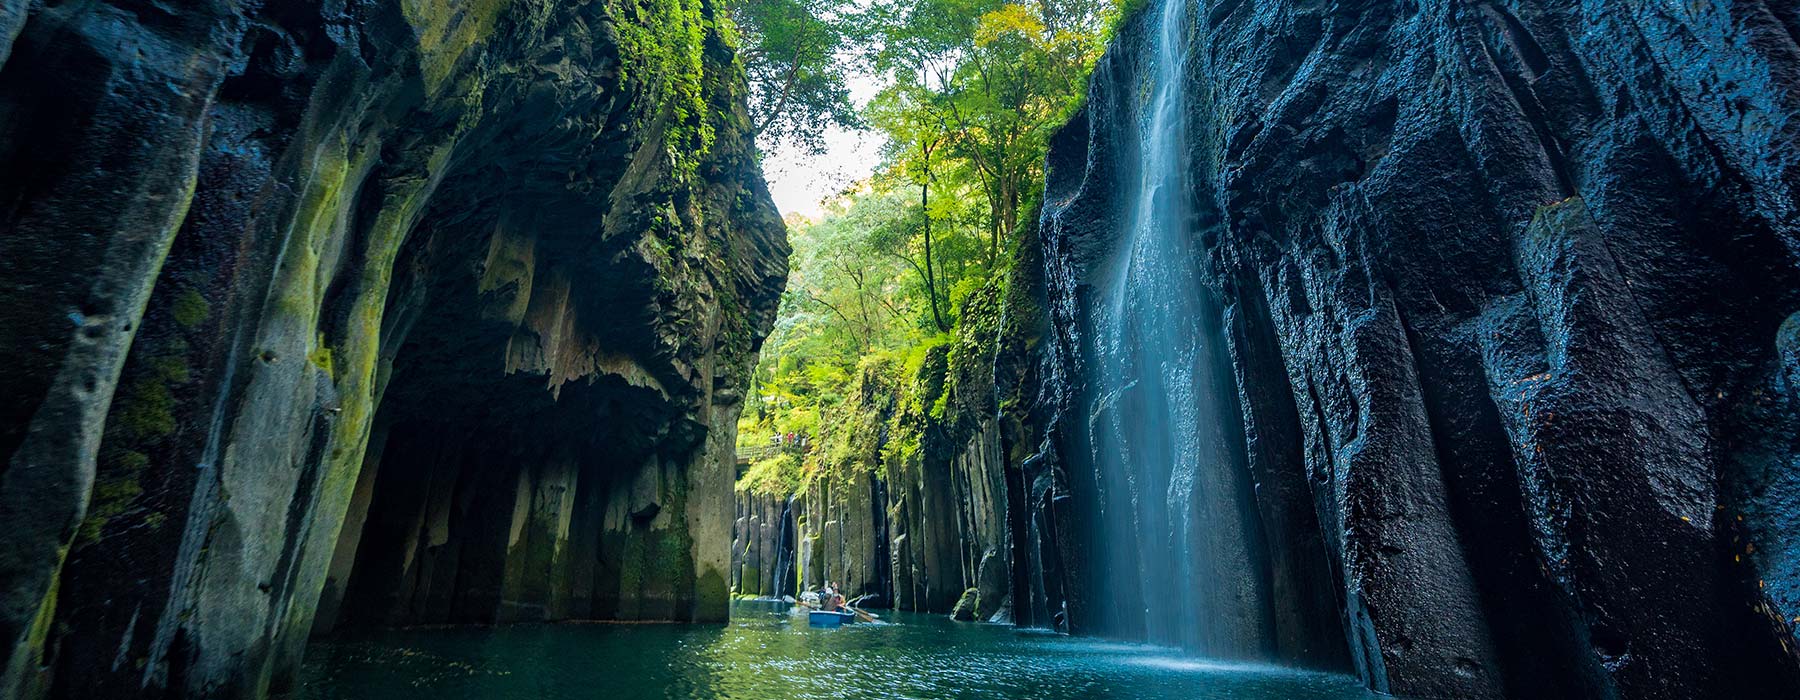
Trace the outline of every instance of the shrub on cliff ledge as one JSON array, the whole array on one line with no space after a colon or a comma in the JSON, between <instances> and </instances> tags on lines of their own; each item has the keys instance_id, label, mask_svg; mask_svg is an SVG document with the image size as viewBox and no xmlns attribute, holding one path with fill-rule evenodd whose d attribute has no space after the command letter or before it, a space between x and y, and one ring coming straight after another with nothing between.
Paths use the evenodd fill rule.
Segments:
<instances>
[{"instance_id":1,"label":"shrub on cliff ledge","mask_svg":"<svg viewBox=\"0 0 1800 700\"><path fill-rule=\"evenodd\" d=\"M736 483L736 489L756 494L784 498L800 491L804 485L805 473L801 461L792 451L782 451L765 458L755 460Z\"/></svg>"}]
</instances>

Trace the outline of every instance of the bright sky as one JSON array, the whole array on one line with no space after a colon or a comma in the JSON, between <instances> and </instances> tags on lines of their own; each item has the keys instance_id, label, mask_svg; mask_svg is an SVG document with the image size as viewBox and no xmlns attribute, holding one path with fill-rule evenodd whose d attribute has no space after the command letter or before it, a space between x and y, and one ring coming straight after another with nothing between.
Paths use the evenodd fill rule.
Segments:
<instances>
[{"instance_id":1,"label":"bright sky","mask_svg":"<svg viewBox=\"0 0 1800 700\"><path fill-rule=\"evenodd\" d=\"M871 132L849 131L834 127L822 134L826 149L822 153L812 154L786 146L765 149L764 170L774 202L783 215L798 214L815 219L822 216L821 202L849 185L870 175L878 164L881 138ZM852 101L860 108L882 87L873 76L860 75L849 78L848 85Z\"/></svg>"}]
</instances>

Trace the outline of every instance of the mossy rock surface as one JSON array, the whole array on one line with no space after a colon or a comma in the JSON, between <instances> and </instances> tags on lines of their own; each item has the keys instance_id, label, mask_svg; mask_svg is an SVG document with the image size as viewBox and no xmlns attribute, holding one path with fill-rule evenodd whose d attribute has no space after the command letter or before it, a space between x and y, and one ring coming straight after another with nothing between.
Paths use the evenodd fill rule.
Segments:
<instances>
[{"instance_id":1,"label":"mossy rock surface","mask_svg":"<svg viewBox=\"0 0 1800 700\"><path fill-rule=\"evenodd\" d=\"M216 3L167 14L121 12L106 3L35 7L21 34L0 30L0 59L14 80L0 86L0 106L19 118L0 129L0 150L27 172L0 251L0 369L11 400L0 411L0 448L44 455L43 482L0 493L28 573L0 588L6 647L43 664L42 684L9 672L0 695L66 698L151 694L251 697L288 689L320 608L331 612L321 628L433 622L492 622L504 615L718 621L727 606L727 541L694 542L688 518L730 518L729 479L709 432L735 414L754 349L769 329L786 273L785 232L760 174L731 33L712 1L356 0L347 3ZM668 509L649 526L632 520L647 501ZM689 476L720 493L687 499ZM648 496L618 490L638 483L655 485Z\"/></svg>"}]
</instances>

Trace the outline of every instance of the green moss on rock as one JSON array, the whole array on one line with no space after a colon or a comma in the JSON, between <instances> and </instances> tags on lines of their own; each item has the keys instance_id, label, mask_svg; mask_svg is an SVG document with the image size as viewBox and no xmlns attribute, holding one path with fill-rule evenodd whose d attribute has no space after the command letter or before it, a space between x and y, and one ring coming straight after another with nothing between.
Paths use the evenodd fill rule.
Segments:
<instances>
[{"instance_id":1,"label":"green moss on rock","mask_svg":"<svg viewBox=\"0 0 1800 700\"><path fill-rule=\"evenodd\" d=\"M171 310L173 318L178 325L185 329L191 329L197 327L207 319L210 314L210 305L198 291L188 288L177 294L173 302Z\"/></svg>"},{"instance_id":2,"label":"green moss on rock","mask_svg":"<svg viewBox=\"0 0 1800 700\"><path fill-rule=\"evenodd\" d=\"M466 53L492 34L503 12L512 4L512 0L407 0L400 5L408 22L413 26L416 39L421 73L428 93L436 93L452 75L454 69Z\"/></svg>"},{"instance_id":3,"label":"green moss on rock","mask_svg":"<svg viewBox=\"0 0 1800 700\"><path fill-rule=\"evenodd\" d=\"M725 576L714 567L705 567L697 578L695 586L695 619L702 620L722 619L729 607L730 595Z\"/></svg>"},{"instance_id":4,"label":"green moss on rock","mask_svg":"<svg viewBox=\"0 0 1800 700\"><path fill-rule=\"evenodd\" d=\"M716 134L705 100L702 82L705 75L704 46L708 23L703 13L701 0L615 0L611 8L620 21L617 29L625 62L621 77L625 80L641 80L655 92L667 111L663 116L669 120L665 141L669 156L678 173L692 174L701 159L713 146Z\"/></svg>"}]
</instances>

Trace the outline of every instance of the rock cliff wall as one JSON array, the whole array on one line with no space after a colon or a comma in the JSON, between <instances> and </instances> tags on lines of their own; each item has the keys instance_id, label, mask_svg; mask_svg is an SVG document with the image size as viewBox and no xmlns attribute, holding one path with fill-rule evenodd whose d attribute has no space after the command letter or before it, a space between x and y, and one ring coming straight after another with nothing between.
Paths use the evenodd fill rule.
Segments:
<instances>
[{"instance_id":1,"label":"rock cliff wall","mask_svg":"<svg viewBox=\"0 0 1800 700\"><path fill-rule=\"evenodd\" d=\"M1038 264L1020 264L1010 275L970 295L960 308L958 330L945 341L923 345L909 357L865 363L852 388L852 396L825 422L824 431L808 448L819 469L784 506L795 537L784 541L777 534L783 497L741 492L734 546L738 594L776 595L771 576L785 576L781 591L817 589L830 579L850 595L873 594L871 605L1049 627L1052 598L1043 592L1044 547L1054 547L1054 539L1040 537L1029 503L1049 503L1049 476L1041 468L1028 475L1019 467L1038 447L1040 418L1034 418L1038 341L1043 335ZM1023 253L1034 255L1035 241Z\"/></svg>"},{"instance_id":2,"label":"rock cliff wall","mask_svg":"<svg viewBox=\"0 0 1800 700\"><path fill-rule=\"evenodd\" d=\"M1227 303L1223 321L1237 382L1245 456L1268 549L1275 659L1331 667L1343 655L1374 690L1419 697L1693 698L1786 697L1800 693L1796 537L1796 332L1800 322L1800 15L1788 3L1492 2L1199 2L1191 13L1186 92L1195 236L1208 283ZM1096 69L1087 105L1053 141L1041 234L1050 325L1042 383L1053 418L1041 458L1066 489L1068 510L1050 509L1071 552L1090 548L1078 532L1094 512L1093 419L1101 410L1084 377L1095 346L1089 309L1116 245L1119 172L1137 145L1124 142L1149 72L1147 12L1138 13ZM1098 604L1078 554L1064 580L1075 630L1094 619Z\"/></svg>"},{"instance_id":3,"label":"rock cliff wall","mask_svg":"<svg viewBox=\"0 0 1800 700\"><path fill-rule=\"evenodd\" d=\"M737 517L734 522L730 585L733 592L742 596L773 598L798 595L796 568L799 564L796 554L796 541L801 535L795 520L801 506L792 499L740 490L736 493Z\"/></svg>"},{"instance_id":4,"label":"rock cliff wall","mask_svg":"<svg viewBox=\"0 0 1800 700\"><path fill-rule=\"evenodd\" d=\"M730 35L707 0L508 0L165 3L111 0L68 3L0 2L0 200L0 373L0 626L6 697L257 696L287 685L309 632L355 625L577 618L724 620L726 607L733 434L743 383L772 317L785 273L785 234L756 167Z\"/></svg>"}]
</instances>

